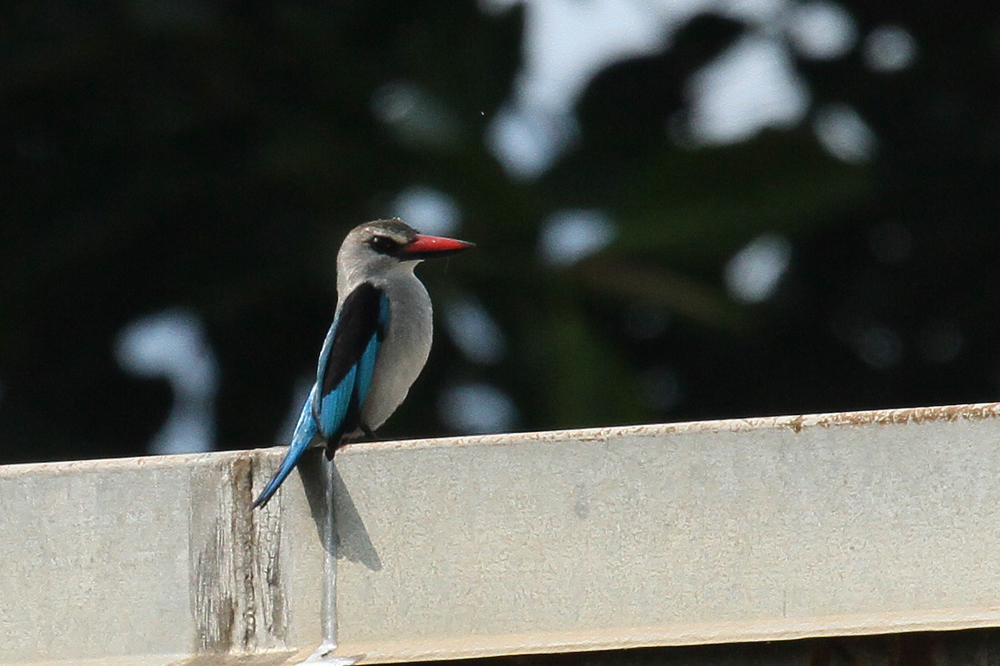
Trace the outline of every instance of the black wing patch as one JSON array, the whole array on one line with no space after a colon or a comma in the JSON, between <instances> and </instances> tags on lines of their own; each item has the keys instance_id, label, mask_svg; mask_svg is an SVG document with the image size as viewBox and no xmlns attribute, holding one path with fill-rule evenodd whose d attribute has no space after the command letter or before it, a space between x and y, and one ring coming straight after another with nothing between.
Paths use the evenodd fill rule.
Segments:
<instances>
[{"instance_id":1,"label":"black wing patch","mask_svg":"<svg viewBox=\"0 0 1000 666\"><path fill-rule=\"evenodd\" d=\"M358 286L345 300L321 353L317 382L320 390L315 394L312 409L314 418L320 432L330 445L336 446L343 434L357 428L361 407L366 397L372 376L378 345L383 336L388 314L388 305L382 290L366 282Z\"/></svg>"}]
</instances>

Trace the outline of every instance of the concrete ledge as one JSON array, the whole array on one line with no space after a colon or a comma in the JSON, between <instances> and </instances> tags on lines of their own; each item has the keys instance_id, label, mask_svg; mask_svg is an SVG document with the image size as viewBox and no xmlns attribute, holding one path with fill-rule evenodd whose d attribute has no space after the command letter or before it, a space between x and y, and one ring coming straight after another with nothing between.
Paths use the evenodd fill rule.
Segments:
<instances>
[{"instance_id":1,"label":"concrete ledge","mask_svg":"<svg viewBox=\"0 0 1000 666\"><path fill-rule=\"evenodd\" d=\"M1000 626L1000 404L977 405L354 445L340 451L331 478L316 455L263 512L247 513L250 499L278 463L284 450L0 467L0 553L5 582L0 588L0 663L101 661L120 664L229 663L207 655L230 655L242 664L277 664L302 660L336 632L340 655L359 657L366 663L650 646L683 645ZM331 536L326 485L333 489L337 539Z\"/></svg>"},{"instance_id":2,"label":"concrete ledge","mask_svg":"<svg viewBox=\"0 0 1000 666\"><path fill-rule=\"evenodd\" d=\"M277 664L322 641L322 627L317 619L323 600L324 554L297 477L283 515L253 515L247 509L261 454L236 452L230 453L0 466L0 572L0 663L154 665L173 663L203 654L267 654L270 660L244 662ZM265 459L277 458L274 450Z\"/></svg>"}]
</instances>

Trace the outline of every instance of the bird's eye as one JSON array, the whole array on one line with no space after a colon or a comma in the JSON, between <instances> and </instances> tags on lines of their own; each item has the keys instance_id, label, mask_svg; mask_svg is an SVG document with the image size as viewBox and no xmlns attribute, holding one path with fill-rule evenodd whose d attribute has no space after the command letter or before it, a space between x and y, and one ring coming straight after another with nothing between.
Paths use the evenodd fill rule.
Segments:
<instances>
[{"instance_id":1,"label":"bird's eye","mask_svg":"<svg viewBox=\"0 0 1000 666\"><path fill-rule=\"evenodd\" d=\"M400 247L400 244L390 238L382 236L374 236L369 242L369 246L378 253L390 255L394 254L396 250Z\"/></svg>"}]
</instances>

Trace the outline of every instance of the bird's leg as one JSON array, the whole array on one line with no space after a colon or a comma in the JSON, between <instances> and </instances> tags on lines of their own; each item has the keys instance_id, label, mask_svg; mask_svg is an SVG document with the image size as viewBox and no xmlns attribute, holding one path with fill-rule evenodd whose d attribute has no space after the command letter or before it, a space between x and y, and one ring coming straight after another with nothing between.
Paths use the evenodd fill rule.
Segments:
<instances>
[{"instance_id":1,"label":"bird's leg","mask_svg":"<svg viewBox=\"0 0 1000 666\"><path fill-rule=\"evenodd\" d=\"M340 448L348 444L363 441L376 441L376 436L373 430L365 424L359 422L357 428L363 434L360 436L356 435L342 436L336 444L333 444L328 440L326 444L326 456L328 460L332 460L336 451Z\"/></svg>"}]
</instances>

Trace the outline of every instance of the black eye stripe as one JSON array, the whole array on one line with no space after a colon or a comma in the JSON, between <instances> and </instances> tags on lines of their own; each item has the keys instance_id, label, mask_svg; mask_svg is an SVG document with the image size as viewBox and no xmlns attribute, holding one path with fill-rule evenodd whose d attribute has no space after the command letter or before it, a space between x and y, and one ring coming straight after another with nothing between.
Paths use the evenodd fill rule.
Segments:
<instances>
[{"instance_id":1,"label":"black eye stripe","mask_svg":"<svg viewBox=\"0 0 1000 666\"><path fill-rule=\"evenodd\" d=\"M374 236L368 241L368 245L376 252L392 256L392 255L396 254L401 247L401 244L390 238L383 236Z\"/></svg>"}]
</instances>

